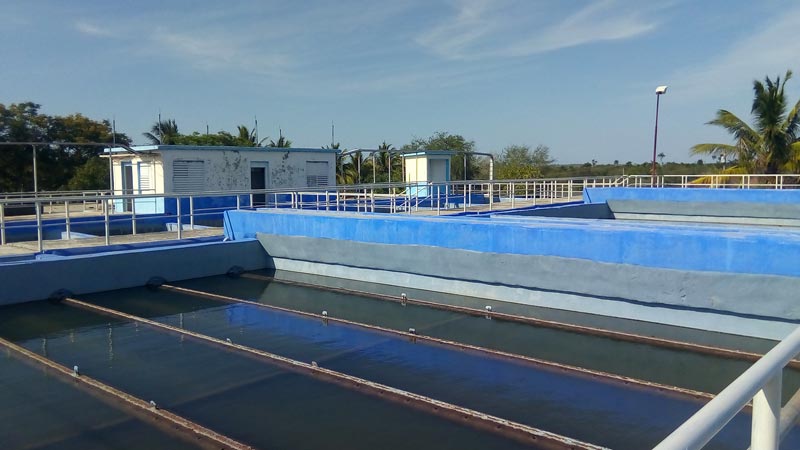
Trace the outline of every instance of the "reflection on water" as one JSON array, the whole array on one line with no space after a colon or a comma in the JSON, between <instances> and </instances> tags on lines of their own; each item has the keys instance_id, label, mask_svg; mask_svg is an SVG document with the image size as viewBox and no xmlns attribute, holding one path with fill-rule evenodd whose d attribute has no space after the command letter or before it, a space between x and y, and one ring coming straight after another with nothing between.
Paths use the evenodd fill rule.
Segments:
<instances>
[{"instance_id":1,"label":"reflection on water","mask_svg":"<svg viewBox=\"0 0 800 450\"><path fill-rule=\"evenodd\" d=\"M304 361L317 361L321 366L457 404L550 431L617 449L651 448L701 406L699 402L549 370L428 344L411 342L404 338L381 334L359 328L271 311L247 305L218 305L212 308L194 310L184 317L183 326L188 329ZM191 302L191 297L174 294L154 295L143 293L128 300L117 298L111 303L120 310L137 313L181 297L180 302ZM749 417L741 414L708 449L738 448L749 438ZM180 320L180 314L156 317L162 322L174 324Z\"/></svg>"},{"instance_id":2,"label":"reflection on water","mask_svg":"<svg viewBox=\"0 0 800 450\"><path fill-rule=\"evenodd\" d=\"M42 303L3 309L0 315L0 336L6 337L13 334L29 336L20 344L40 354L46 347L49 358L69 367L79 365L81 372L146 400L152 400L161 406L217 431L260 448L335 449L341 448L372 449L444 448L449 449L503 449L528 448L494 435L476 431L439 418L297 374L282 370L268 364L135 324L111 323L93 314L58 305ZM48 333L33 338L31 330L19 330L20 323L36 323L33 317L41 317ZM46 405L31 412L32 422L45 421L50 412ZM15 401L0 403L3 414L13 417ZM75 427L76 440L91 439L91 433ZM184 313L184 321L204 313L200 310ZM180 448L156 443L137 448ZM119 448L110 439L104 448ZM69 328L57 328L61 318ZM17 444L0 448L23 448Z\"/></svg>"},{"instance_id":3,"label":"reflection on water","mask_svg":"<svg viewBox=\"0 0 800 450\"><path fill-rule=\"evenodd\" d=\"M749 367L751 363L723 358L586 335L560 330L537 327L526 324L484 319L453 312L391 302L305 287L240 278L235 280L225 277L213 277L188 281L180 284L197 289L254 300L268 304L316 313L327 310L331 316L405 331L412 326L422 334L510 352L556 362L712 393L718 393ZM800 372L787 369L784 373L784 396L788 399L800 386ZM143 309L143 313L159 311ZM130 296L139 296L133 291Z\"/></svg>"},{"instance_id":4,"label":"reflection on water","mask_svg":"<svg viewBox=\"0 0 800 450\"><path fill-rule=\"evenodd\" d=\"M43 449L88 450L113 448L118 449L191 449L196 447L167 434L120 411L108 404L85 393L69 383L56 378L39 368L35 368L8 356L4 351L0 357L0 436L0 448L5 450L22 449ZM42 349L46 348L46 340L42 339Z\"/></svg>"}]
</instances>

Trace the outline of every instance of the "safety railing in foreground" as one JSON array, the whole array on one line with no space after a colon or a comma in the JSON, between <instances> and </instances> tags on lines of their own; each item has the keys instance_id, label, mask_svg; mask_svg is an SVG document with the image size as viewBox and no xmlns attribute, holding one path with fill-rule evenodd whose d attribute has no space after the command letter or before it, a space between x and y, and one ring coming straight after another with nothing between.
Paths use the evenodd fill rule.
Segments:
<instances>
[{"instance_id":1,"label":"safety railing in foreground","mask_svg":"<svg viewBox=\"0 0 800 450\"><path fill-rule=\"evenodd\" d=\"M720 393L659 444L653 450L689 450L700 449L707 443L752 399L751 449L756 450L778 450L782 438L792 429L800 411L800 390L781 409L782 377L783 368L796 356L800 353L800 326L798 328L771 350Z\"/></svg>"}]
</instances>

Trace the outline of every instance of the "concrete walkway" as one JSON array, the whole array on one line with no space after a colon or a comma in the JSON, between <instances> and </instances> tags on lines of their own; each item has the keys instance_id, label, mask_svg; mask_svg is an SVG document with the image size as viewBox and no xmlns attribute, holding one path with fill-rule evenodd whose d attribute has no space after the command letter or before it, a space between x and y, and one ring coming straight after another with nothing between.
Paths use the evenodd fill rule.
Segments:
<instances>
[{"instance_id":1,"label":"concrete walkway","mask_svg":"<svg viewBox=\"0 0 800 450\"><path fill-rule=\"evenodd\" d=\"M128 244L147 242L178 240L177 232L164 232L142 233L134 235L129 235L111 236L110 241L111 245ZM88 238L65 240L47 240L43 241L44 250L50 250L83 247L105 246L105 237L97 237L95 238ZM33 254L38 252L38 243L35 241L24 241L7 244L0 246L0 257ZM204 228L206 229L188 230L184 230L182 233L183 238L190 238L214 236L221 236L223 233L223 228Z\"/></svg>"}]
</instances>

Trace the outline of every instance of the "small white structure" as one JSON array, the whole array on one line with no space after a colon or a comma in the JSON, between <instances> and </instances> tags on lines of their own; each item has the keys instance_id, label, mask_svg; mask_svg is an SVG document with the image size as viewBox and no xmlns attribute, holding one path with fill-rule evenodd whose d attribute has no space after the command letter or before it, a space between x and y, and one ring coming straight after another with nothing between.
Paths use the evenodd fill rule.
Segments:
<instances>
[{"instance_id":1,"label":"small white structure","mask_svg":"<svg viewBox=\"0 0 800 450\"><path fill-rule=\"evenodd\" d=\"M113 157L112 186L114 195L131 194L175 194L188 193L240 191L277 188L296 189L325 187L335 185L335 165L337 149L207 146L150 145L132 147L136 155L120 148L104 150ZM164 213L164 200L159 199L136 199L136 213ZM130 201L115 202L115 211L129 211L132 206Z\"/></svg>"},{"instance_id":2,"label":"small white structure","mask_svg":"<svg viewBox=\"0 0 800 450\"><path fill-rule=\"evenodd\" d=\"M405 182L411 185L409 188L414 195L427 196L435 193L429 191L428 187L429 183L440 183L450 181L450 168L452 155L456 152L448 151L433 151L425 150L414 153L407 153L402 155L404 159Z\"/></svg>"}]
</instances>

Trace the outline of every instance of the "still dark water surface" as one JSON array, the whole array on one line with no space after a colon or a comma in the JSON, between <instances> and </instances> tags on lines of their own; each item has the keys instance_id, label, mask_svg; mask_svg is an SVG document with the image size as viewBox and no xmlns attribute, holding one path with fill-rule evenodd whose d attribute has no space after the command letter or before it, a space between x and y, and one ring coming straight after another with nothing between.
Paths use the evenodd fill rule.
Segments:
<instances>
[{"instance_id":1,"label":"still dark water surface","mask_svg":"<svg viewBox=\"0 0 800 450\"><path fill-rule=\"evenodd\" d=\"M530 447L325 382L274 367L267 363L143 326L113 320L64 305L41 303L0 308L0 334L69 367L78 364L84 373L258 448L512 449ZM245 305L230 305L163 291L152 292L142 287L80 297L87 301L285 356L460 405L581 440L622 450L651 448L703 405L698 401L439 346L365 330ZM333 316L404 330L414 326L420 333L671 384L715 392L747 367L744 363L510 323L307 288L260 281L217 277L182 283L187 286L319 313L323 308ZM51 448L122 448L94 444L148 435L153 441L138 448L182 448L183 443L130 418L62 382L49 379L15 359L5 358L0 361L3 374L30 371L44 377L20 376L3 382L21 385L14 396L0 393L0 413L13 423L16 404L26 401L28 423L47 422L46 435L61 436L68 430L76 447L56 446ZM736 449L747 447L751 417L741 413L707 449ZM111 412L96 415L114 423L95 432L91 426L98 421L91 406L79 406L93 402ZM41 390L37 382L74 399L70 402L32 394ZM22 437L0 448L38 448ZM794 432L783 448L800 448L800 437ZM787 373L787 389L797 385L796 373ZM52 402L78 411L58 413Z\"/></svg>"}]
</instances>

